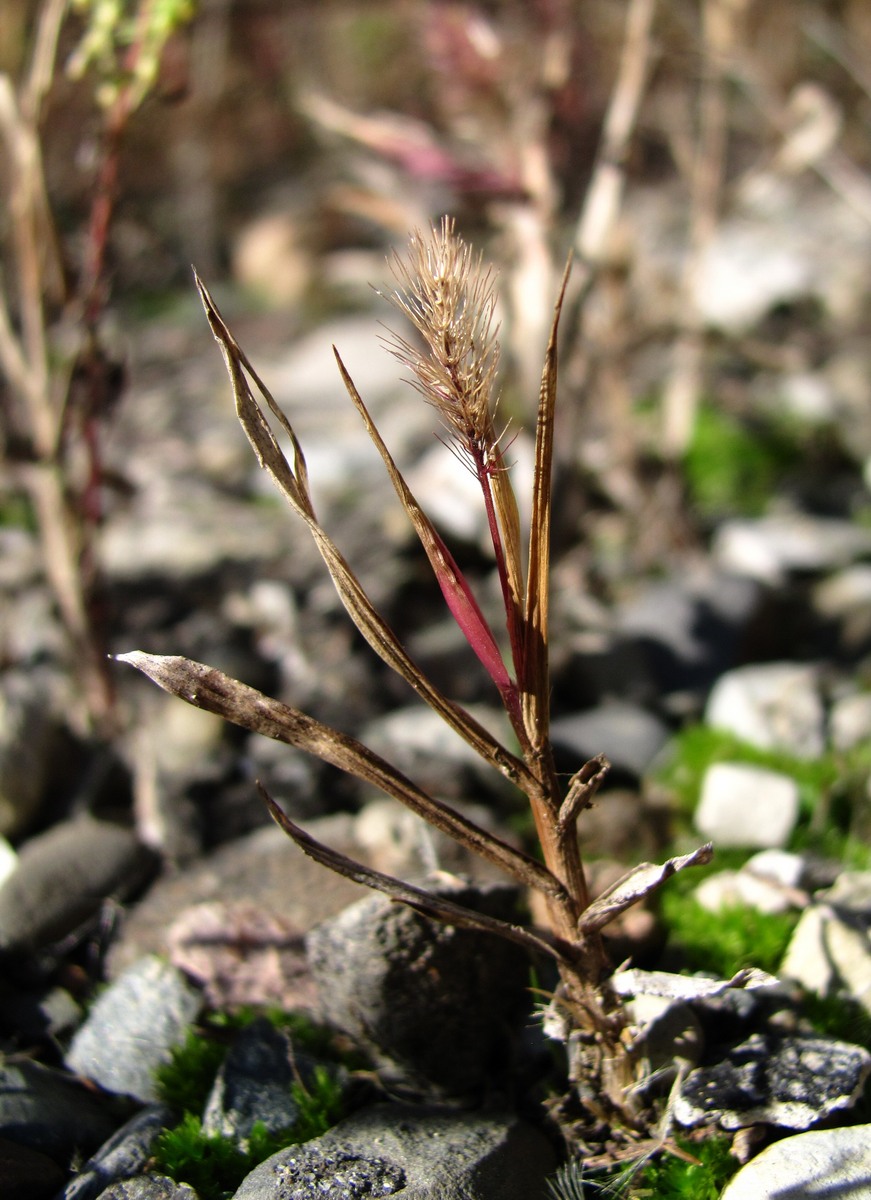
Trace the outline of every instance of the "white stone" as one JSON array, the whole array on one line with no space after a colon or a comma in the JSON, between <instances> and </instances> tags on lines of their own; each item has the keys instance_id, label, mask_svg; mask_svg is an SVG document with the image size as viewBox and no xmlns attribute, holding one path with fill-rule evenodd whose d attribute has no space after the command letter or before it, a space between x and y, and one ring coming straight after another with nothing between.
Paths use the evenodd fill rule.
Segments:
<instances>
[{"instance_id":1,"label":"white stone","mask_svg":"<svg viewBox=\"0 0 871 1200\"><path fill-rule=\"evenodd\" d=\"M823 571L847 566L855 559L871 551L871 533L848 521L789 512L752 519L742 518L724 522L717 530L712 542L713 559L721 569L754 578L771 584L782 582L789 571Z\"/></svg>"},{"instance_id":2,"label":"white stone","mask_svg":"<svg viewBox=\"0 0 871 1200\"><path fill-rule=\"evenodd\" d=\"M705 251L695 291L695 304L707 323L719 328L738 330L749 328L775 305L812 291L813 276L809 261L797 254L795 248L771 237L770 232L758 223L736 221L720 225L717 236Z\"/></svg>"},{"instance_id":3,"label":"white stone","mask_svg":"<svg viewBox=\"0 0 871 1200\"><path fill-rule=\"evenodd\" d=\"M763 913L777 913L787 911L791 906L790 900L784 889L772 881L757 877L748 872L743 871L723 871L708 877L695 889L694 896L698 903L711 912L718 912L725 908L740 906L747 906Z\"/></svg>"},{"instance_id":4,"label":"white stone","mask_svg":"<svg viewBox=\"0 0 871 1200\"><path fill-rule=\"evenodd\" d=\"M739 668L722 675L712 690L704 716L708 725L725 730L761 749L782 750L798 758L811 759L819 757L825 751L825 714L818 686L816 670L810 666L792 663L770 663Z\"/></svg>"},{"instance_id":5,"label":"white stone","mask_svg":"<svg viewBox=\"0 0 871 1200\"><path fill-rule=\"evenodd\" d=\"M406 474L406 480L420 505L445 536L456 536L481 545L485 552L493 554L480 484L468 467L437 440L433 445ZM504 452L518 503L522 528L528 527L534 470L534 444L532 438L520 431L509 430L506 440L512 439ZM433 414L435 428L438 421ZM449 441L445 432L443 439Z\"/></svg>"},{"instance_id":6,"label":"white stone","mask_svg":"<svg viewBox=\"0 0 871 1200\"><path fill-rule=\"evenodd\" d=\"M775 1142L740 1170L723 1191L721 1200L833 1200L868 1200L871 1188L871 1125L864 1125L806 1132Z\"/></svg>"},{"instance_id":7,"label":"white stone","mask_svg":"<svg viewBox=\"0 0 871 1200\"><path fill-rule=\"evenodd\" d=\"M838 571L822 580L813 590L813 605L819 615L826 618L840 620L850 617L857 611L867 611L871 606L871 564L859 563Z\"/></svg>"},{"instance_id":8,"label":"white stone","mask_svg":"<svg viewBox=\"0 0 871 1200\"><path fill-rule=\"evenodd\" d=\"M783 975L796 980L808 989L822 995L844 991L871 1013L871 955L868 948L866 923L844 921L828 904L815 904L804 912L794 932L782 965Z\"/></svg>"},{"instance_id":9,"label":"white stone","mask_svg":"<svg viewBox=\"0 0 871 1200\"><path fill-rule=\"evenodd\" d=\"M835 703L830 714L830 736L834 748L840 751L846 751L871 737L871 693L857 693L842 698Z\"/></svg>"},{"instance_id":10,"label":"white stone","mask_svg":"<svg viewBox=\"0 0 871 1200\"><path fill-rule=\"evenodd\" d=\"M801 886L805 871L805 864L801 855L779 849L767 849L754 854L744 865L743 870L758 878L764 878L774 881L783 888L797 888Z\"/></svg>"},{"instance_id":11,"label":"white stone","mask_svg":"<svg viewBox=\"0 0 871 1200\"><path fill-rule=\"evenodd\" d=\"M792 832L798 815L799 801L798 787L794 780L780 773L742 763L718 763L710 767L704 777L700 800L694 819L697 830L717 845L767 848L784 846Z\"/></svg>"},{"instance_id":12,"label":"white stone","mask_svg":"<svg viewBox=\"0 0 871 1200\"><path fill-rule=\"evenodd\" d=\"M0 887L11 874L17 865L18 857L12 845L4 838L0 836Z\"/></svg>"}]
</instances>

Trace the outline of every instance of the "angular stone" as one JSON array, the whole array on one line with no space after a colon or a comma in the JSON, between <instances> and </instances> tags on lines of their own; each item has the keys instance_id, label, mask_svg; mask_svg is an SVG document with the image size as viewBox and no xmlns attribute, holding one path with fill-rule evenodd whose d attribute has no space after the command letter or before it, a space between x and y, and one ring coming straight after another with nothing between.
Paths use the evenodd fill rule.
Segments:
<instances>
[{"instance_id":1,"label":"angular stone","mask_svg":"<svg viewBox=\"0 0 871 1200\"><path fill-rule=\"evenodd\" d=\"M105 1189L119 1180L128 1179L143 1168L151 1155L154 1144L161 1130L172 1123L173 1111L166 1105L157 1104L146 1107L124 1124L84 1165L74 1178L58 1196L56 1200L92 1200L105 1195Z\"/></svg>"},{"instance_id":2,"label":"angular stone","mask_svg":"<svg viewBox=\"0 0 871 1200\"><path fill-rule=\"evenodd\" d=\"M845 994L858 1002L871 1013L871 956L868 945L868 918L855 916L824 903L810 905L803 913L794 931L781 968L783 975L799 982L806 988L821 995Z\"/></svg>"},{"instance_id":3,"label":"angular stone","mask_svg":"<svg viewBox=\"0 0 871 1200\"><path fill-rule=\"evenodd\" d=\"M845 566L854 560L868 554L871 547L871 533L852 522L797 513L750 519L736 519L724 522L713 537L712 550L715 561L721 568L771 584L783 583L789 572L825 571Z\"/></svg>"},{"instance_id":4,"label":"angular stone","mask_svg":"<svg viewBox=\"0 0 871 1200\"><path fill-rule=\"evenodd\" d=\"M320 991L323 1015L373 1054L394 1083L434 1096L478 1094L508 1060L512 1025L516 1031L527 1009L528 960L522 949L493 935L454 928L432 921L378 894L363 900L310 932L307 939L309 960ZM516 889L504 886L473 887L445 876L431 888L453 902L504 920L515 920Z\"/></svg>"},{"instance_id":5,"label":"angular stone","mask_svg":"<svg viewBox=\"0 0 871 1200\"><path fill-rule=\"evenodd\" d=\"M553 1148L544 1135L512 1114L449 1113L443 1110L387 1104L367 1108L344 1121L317 1140L283 1150L255 1168L238 1189L233 1200L353 1200L400 1194L404 1200L545 1200L545 1176L556 1166Z\"/></svg>"},{"instance_id":6,"label":"angular stone","mask_svg":"<svg viewBox=\"0 0 871 1200\"><path fill-rule=\"evenodd\" d=\"M134 832L117 824L87 816L62 822L26 843L19 854L18 865L0 889L0 950L26 951L48 945L74 931L97 912L101 903L109 897L123 898L142 885L156 865L155 855L138 841Z\"/></svg>"},{"instance_id":7,"label":"angular stone","mask_svg":"<svg viewBox=\"0 0 871 1200\"><path fill-rule=\"evenodd\" d=\"M642 776L669 739L670 731L663 721L640 706L615 700L588 711L558 718L551 724L551 733L559 766L564 759L564 769L573 771L598 753L604 753L614 771L625 773L636 779Z\"/></svg>"},{"instance_id":8,"label":"angular stone","mask_svg":"<svg viewBox=\"0 0 871 1200\"><path fill-rule=\"evenodd\" d=\"M118 1107L67 1074L28 1060L0 1064L0 1137L17 1142L48 1155L57 1162L66 1165L73 1154L79 1152L90 1153L111 1136L126 1113L122 1115Z\"/></svg>"},{"instance_id":9,"label":"angular stone","mask_svg":"<svg viewBox=\"0 0 871 1200\"><path fill-rule=\"evenodd\" d=\"M713 688L706 707L705 720L710 726L728 731L752 745L767 750L780 750L802 759L814 759L825 751L825 716L815 668L797 663L782 662L741 667L722 676Z\"/></svg>"},{"instance_id":10,"label":"angular stone","mask_svg":"<svg viewBox=\"0 0 871 1200\"><path fill-rule=\"evenodd\" d=\"M674 1107L674 1117L681 1125L690 1126L716 1121L723 1129L732 1130L759 1123L765 1123L803 1130L833 1113L851 1107L861 1094L871 1066L871 1055L862 1047L819 1037L783 1037L755 1033L730 1051L721 1062L692 1070L684 1081Z\"/></svg>"},{"instance_id":11,"label":"angular stone","mask_svg":"<svg viewBox=\"0 0 871 1200\"><path fill-rule=\"evenodd\" d=\"M74 1036L66 1058L68 1068L111 1091L153 1102L157 1097L154 1073L157 1066L169 1060L171 1049L181 1043L202 1006L202 996L174 967L155 957L147 957L132 966L97 998L86 1021Z\"/></svg>"},{"instance_id":12,"label":"angular stone","mask_svg":"<svg viewBox=\"0 0 871 1200\"><path fill-rule=\"evenodd\" d=\"M198 1200L198 1193L186 1183L177 1183L166 1176L150 1173L114 1183L100 1194L99 1200Z\"/></svg>"},{"instance_id":13,"label":"angular stone","mask_svg":"<svg viewBox=\"0 0 871 1200\"><path fill-rule=\"evenodd\" d=\"M62 1186L66 1175L56 1162L46 1155L18 1142L0 1136L0 1179L2 1183L4 1200L51 1200Z\"/></svg>"},{"instance_id":14,"label":"angular stone","mask_svg":"<svg viewBox=\"0 0 871 1200\"><path fill-rule=\"evenodd\" d=\"M794 828L799 809L798 785L789 776L763 768L740 763L717 763L708 768L703 779L700 800L694 816L695 827L704 836L711 839L716 845L769 848L783 846L788 840Z\"/></svg>"},{"instance_id":15,"label":"angular stone","mask_svg":"<svg viewBox=\"0 0 871 1200\"><path fill-rule=\"evenodd\" d=\"M239 1033L220 1068L207 1104L203 1120L203 1132L208 1135L219 1135L239 1140L248 1136L255 1122L262 1122L270 1132L277 1132L292 1125L297 1118L298 1109L291 1096L291 1086L299 1074L300 1064L294 1063L294 1054L290 1039L286 1033L277 1029L265 1018L259 1018Z\"/></svg>"}]
</instances>

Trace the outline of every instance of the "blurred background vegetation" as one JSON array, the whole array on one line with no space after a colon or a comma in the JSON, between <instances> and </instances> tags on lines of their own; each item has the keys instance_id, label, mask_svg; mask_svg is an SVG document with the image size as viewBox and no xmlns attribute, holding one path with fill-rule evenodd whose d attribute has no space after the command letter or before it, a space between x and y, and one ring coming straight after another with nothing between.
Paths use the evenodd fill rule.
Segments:
<instances>
[{"instance_id":1,"label":"blurred background vegetation","mask_svg":"<svg viewBox=\"0 0 871 1200\"><path fill-rule=\"evenodd\" d=\"M559 508L564 536L576 538L581 517L599 576L660 567L702 541L721 515L763 512L777 490L801 506L865 518L862 472L871 454L871 411L866 401L871 199L871 9L865 0L569 0L290 2L278 0L0 0L0 69L3 73L2 233L3 520L15 522L27 509L42 532L52 584L80 661L90 660L90 708L96 715L111 708L94 608L99 564L91 533L103 518L99 434L126 382L124 339L140 320L179 312L192 298L190 263L212 284L233 286L252 311L275 316L274 337L286 340L333 313L368 307L388 248L447 212L501 269L506 412L531 414L553 297L569 249L576 261L565 333Z\"/></svg>"}]
</instances>

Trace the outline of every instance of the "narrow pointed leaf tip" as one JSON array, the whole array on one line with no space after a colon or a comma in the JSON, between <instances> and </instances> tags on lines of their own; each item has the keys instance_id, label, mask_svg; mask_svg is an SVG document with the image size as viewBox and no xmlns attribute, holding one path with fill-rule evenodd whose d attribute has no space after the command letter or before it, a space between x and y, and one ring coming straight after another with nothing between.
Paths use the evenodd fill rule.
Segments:
<instances>
[{"instance_id":1,"label":"narrow pointed leaf tip","mask_svg":"<svg viewBox=\"0 0 871 1200\"><path fill-rule=\"evenodd\" d=\"M396 492L416 532L433 570L447 605L469 644L511 709L516 707L516 689L509 675L494 636L467 581L444 541L418 503L393 458L339 354L334 348L335 357L346 390L362 418L368 434L382 458Z\"/></svg>"},{"instance_id":2,"label":"narrow pointed leaf tip","mask_svg":"<svg viewBox=\"0 0 871 1200\"><path fill-rule=\"evenodd\" d=\"M710 862L713 856L713 847L710 842L691 853L669 859L662 865L643 863L634 868L592 903L585 911L579 923L579 930L583 933L600 929L628 908L642 900L674 874L688 867L704 865Z\"/></svg>"}]
</instances>

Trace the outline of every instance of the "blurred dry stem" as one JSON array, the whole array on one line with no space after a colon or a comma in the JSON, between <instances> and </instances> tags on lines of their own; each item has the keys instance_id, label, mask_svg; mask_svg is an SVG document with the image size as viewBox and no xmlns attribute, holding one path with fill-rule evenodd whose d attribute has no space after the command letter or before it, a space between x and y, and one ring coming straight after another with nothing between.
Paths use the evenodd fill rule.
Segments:
<instances>
[{"instance_id":1,"label":"blurred dry stem","mask_svg":"<svg viewBox=\"0 0 871 1200\"><path fill-rule=\"evenodd\" d=\"M662 451L667 460L678 460L686 451L694 429L703 376L704 328L696 297L703 259L717 228L720 198L723 186L728 135L728 104L726 90L729 77L733 73L736 50L742 42L741 21L750 0L702 0L701 19L702 76L699 89L696 143L689 168L690 215L688 244L681 287L683 324L674 348L672 370L664 391Z\"/></svg>"},{"instance_id":2,"label":"blurred dry stem","mask_svg":"<svg viewBox=\"0 0 871 1200\"><path fill-rule=\"evenodd\" d=\"M316 517L303 450L293 430L224 321L202 281L196 280L206 313L230 374L238 417L262 466L313 536L348 613L371 647L492 766L521 788L533 814L544 864L514 849L417 785L360 742L207 666L179 656L158 656L136 651L118 656L173 694L245 728L298 747L385 791L433 825L542 896L550 928L542 932L488 919L348 859L311 838L266 797L277 823L316 861L441 921L496 933L555 958L563 984L559 1001L572 1027L569 1073L577 1097L593 1125L604 1116L616 1146L644 1132L650 1119L636 1097L641 1061L631 1050L624 1007L608 981L611 971L600 932L608 921L642 899L677 870L709 860L710 846L657 867L641 863L595 902L589 896L576 821L593 799L608 769L601 755L582 767L565 790L556 770L549 734L549 622L551 480L557 384L557 335L569 268L554 310L539 396L528 564L522 564L516 501L494 423L496 347L492 330L492 278L446 220L427 236L414 233L409 254L397 267L398 303L424 336L421 350L404 338L392 340L393 351L415 372L417 388L436 409L479 483L500 575L511 663L507 666L469 584L436 529L416 501L337 354L342 380L385 464L397 494L425 550L451 613L497 688L520 745L520 755L482 731L466 711L446 698L411 660ZM290 439L290 459L281 450L272 422Z\"/></svg>"},{"instance_id":3,"label":"blurred dry stem","mask_svg":"<svg viewBox=\"0 0 871 1200\"><path fill-rule=\"evenodd\" d=\"M61 261L43 171L40 130L43 103L54 78L58 40L66 8L65 0L50 0L41 8L31 62L17 91L9 75L0 75L0 123L7 162L6 178L12 259L0 293L0 357L17 405L15 414L27 445L12 482L26 491L32 503L41 536L45 570L69 638L90 720L99 726L109 721L113 705L112 684L92 613L95 579L90 547L91 531L70 485L65 462L65 410L72 374L71 363L54 366L50 338L52 314L66 299Z\"/></svg>"},{"instance_id":4,"label":"blurred dry stem","mask_svg":"<svg viewBox=\"0 0 871 1200\"><path fill-rule=\"evenodd\" d=\"M71 658L84 701L80 724L110 736L118 720L99 601L101 583L94 536L102 517L101 427L119 394L124 370L105 352L98 329L108 293L106 254L117 195L121 145L128 121L154 81L163 44L179 21L192 15L190 0L158 5L142 0L130 15L132 34L127 46L121 20L123 5L101 6L87 0L75 6L86 15L85 33L72 61L83 72L98 56L104 81L117 75L107 102L101 160L94 179L83 269L75 289L70 291L43 170L42 114L57 73L59 37L70 6L66 0L45 0L39 10L32 55L18 87L7 73L0 75L0 132L6 165L4 180L9 217L8 248L0 296L0 358L13 399L6 433L17 460L10 465L11 486L25 491L32 505L42 544L44 568L69 641ZM64 321L76 330L78 347L74 354L60 352L56 333ZM122 44L126 74L118 67Z\"/></svg>"}]
</instances>

